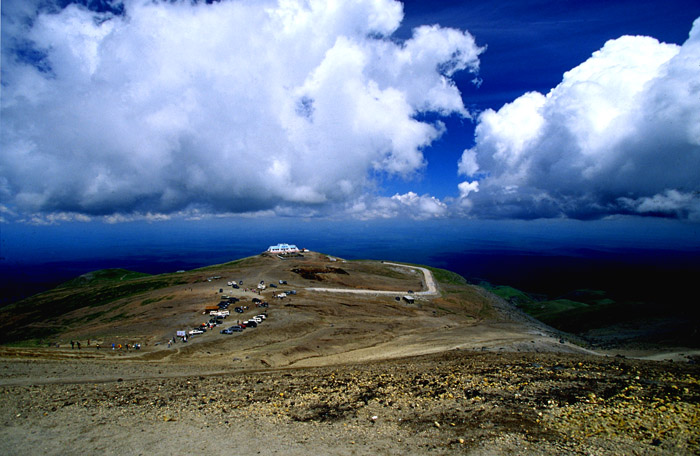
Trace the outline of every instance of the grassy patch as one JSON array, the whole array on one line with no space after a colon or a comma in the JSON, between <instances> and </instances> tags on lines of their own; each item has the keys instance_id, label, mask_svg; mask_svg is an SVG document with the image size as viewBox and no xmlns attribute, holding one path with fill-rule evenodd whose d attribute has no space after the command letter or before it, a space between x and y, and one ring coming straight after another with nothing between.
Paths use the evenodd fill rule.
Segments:
<instances>
[{"instance_id":1,"label":"grassy patch","mask_svg":"<svg viewBox=\"0 0 700 456\"><path fill-rule=\"evenodd\" d=\"M583 303L565 299L559 299L555 300L538 302L533 302L519 306L522 309L529 314L545 322L549 322L554 320L561 314L575 309L588 308L590 305Z\"/></svg>"},{"instance_id":2,"label":"grassy patch","mask_svg":"<svg viewBox=\"0 0 700 456\"><path fill-rule=\"evenodd\" d=\"M484 288L504 299L519 307L535 304L536 300L529 295L519 290L509 286L499 286L493 287L487 284Z\"/></svg>"},{"instance_id":3,"label":"grassy patch","mask_svg":"<svg viewBox=\"0 0 700 456\"><path fill-rule=\"evenodd\" d=\"M192 270L193 271L212 271L229 268L235 266L249 266L248 262L249 263L254 262L256 259L260 261L260 257L256 255L257 256L253 256L236 260L230 262L214 265L204 267Z\"/></svg>"},{"instance_id":4,"label":"grassy patch","mask_svg":"<svg viewBox=\"0 0 700 456\"><path fill-rule=\"evenodd\" d=\"M51 319L65 321L64 315L80 309L85 309L85 313L81 317L71 318L70 323L89 321L101 316L101 312L91 312L86 309L100 307L124 298L141 294L154 290L172 286L176 279L169 275L150 276L128 279L114 279L115 275L111 275L112 279L93 279L93 285L79 285L71 287L63 286L17 302L0 309L0 343L4 343L34 338L37 332L27 327L34 321L45 321ZM40 336L46 336L45 332L40 332Z\"/></svg>"},{"instance_id":5,"label":"grassy patch","mask_svg":"<svg viewBox=\"0 0 700 456\"><path fill-rule=\"evenodd\" d=\"M469 283L465 278L458 274L454 272L447 270L426 265L408 263L400 262L395 262L398 264L403 264L410 267L419 267L427 269L432 272L434 279L438 282L443 284L456 285L465 285Z\"/></svg>"},{"instance_id":6,"label":"grassy patch","mask_svg":"<svg viewBox=\"0 0 700 456\"><path fill-rule=\"evenodd\" d=\"M8 346L18 348L30 348L47 347L50 341L40 338L30 338L32 339L27 339L6 344Z\"/></svg>"},{"instance_id":7,"label":"grassy patch","mask_svg":"<svg viewBox=\"0 0 700 456\"><path fill-rule=\"evenodd\" d=\"M553 327L569 333L591 337L589 331L608 329L616 334L620 333L620 340L657 342L669 345L686 346L694 347L700 345L697 328L697 311L689 307L687 319L679 318L670 299L660 301L653 297L642 300L629 298L636 295L635 290L631 290L630 296L610 293L604 290L580 289L569 292L554 299L526 293L508 286L492 286L487 283L481 283L482 287L506 300L532 316ZM621 328L633 328L627 336ZM602 338L604 344L610 338Z\"/></svg>"},{"instance_id":8,"label":"grassy patch","mask_svg":"<svg viewBox=\"0 0 700 456\"><path fill-rule=\"evenodd\" d=\"M465 278L458 274L448 270L426 266L422 266L431 271L433 275L435 280L440 283L446 284L457 285L466 285L467 281Z\"/></svg>"},{"instance_id":9,"label":"grassy patch","mask_svg":"<svg viewBox=\"0 0 700 456\"><path fill-rule=\"evenodd\" d=\"M122 320L127 318L128 316L128 315L124 313L120 313L107 319L106 321L109 322L113 322Z\"/></svg>"},{"instance_id":10,"label":"grassy patch","mask_svg":"<svg viewBox=\"0 0 700 456\"><path fill-rule=\"evenodd\" d=\"M490 302L484 295L476 292L470 287L457 289L436 299L435 297L434 303L437 308L445 312L463 315L478 319L492 318L495 314Z\"/></svg>"},{"instance_id":11,"label":"grassy patch","mask_svg":"<svg viewBox=\"0 0 700 456\"><path fill-rule=\"evenodd\" d=\"M151 276L149 274L116 268L117 269L107 269L89 272L78 277L70 280L58 286L57 288L61 289L81 287L118 282L128 281L139 278Z\"/></svg>"},{"instance_id":12,"label":"grassy patch","mask_svg":"<svg viewBox=\"0 0 700 456\"><path fill-rule=\"evenodd\" d=\"M140 306L144 306L162 301L174 299L175 295L165 295L167 296L163 296L155 298L150 298L143 300L140 304Z\"/></svg>"}]
</instances>

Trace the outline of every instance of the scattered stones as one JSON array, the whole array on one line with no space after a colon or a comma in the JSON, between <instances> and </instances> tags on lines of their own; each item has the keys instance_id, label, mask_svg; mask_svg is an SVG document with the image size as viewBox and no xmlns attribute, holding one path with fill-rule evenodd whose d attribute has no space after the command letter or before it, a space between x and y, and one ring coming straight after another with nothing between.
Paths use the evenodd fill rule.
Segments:
<instances>
[{"instance_id":1,"label":"scattered stones","mask_svg":"<svg viewBox=\"0 0 700 456\"><path fill-rule=\"evenodd\" d=\"M138 377L128 372L128 381L78 382L65 381L38 385L0 387L0 422L22 422L22 428L60 417L79 417L97 424L132 417L179 426L224 427L233 429L245 423L295 435L307 435L301 442L338 440L337 446L361 442L363 453L383 453L376 447L366 447L369 441L401 446L407 453L449 453L457 444L467 449L488 446L493 454L650 454L692 454L700 452L700 366L570 355L453 351L445 353L371 363L315 368L181 376L181 366L161 365L162 375ZM70 418L63 426L78 422Z\"/></svg>"}]
</instances>

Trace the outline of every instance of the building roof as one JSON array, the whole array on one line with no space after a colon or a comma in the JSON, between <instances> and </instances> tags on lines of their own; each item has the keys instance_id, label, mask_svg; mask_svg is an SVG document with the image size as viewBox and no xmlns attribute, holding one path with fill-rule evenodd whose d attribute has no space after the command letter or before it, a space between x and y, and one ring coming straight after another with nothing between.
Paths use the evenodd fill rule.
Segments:
<instances>
[{"instance_id":1,"label":"building roof","mask_svg":"<svg viewBox=\"0 0 700 456\"><path fill-rule=\"evenodd\" d=\"M286 243L281 243L276 245L268 247L268 251L277 250L299 250L296 245L284 244Z\"/></svg>"}]
</instances>

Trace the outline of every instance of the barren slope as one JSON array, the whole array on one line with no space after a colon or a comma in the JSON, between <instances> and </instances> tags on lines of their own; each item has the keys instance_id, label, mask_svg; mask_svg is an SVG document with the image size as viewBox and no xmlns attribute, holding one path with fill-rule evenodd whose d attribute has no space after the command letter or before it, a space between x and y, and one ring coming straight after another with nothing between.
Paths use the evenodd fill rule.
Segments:
<instances>
[{"instance_id":1,"label":"barren slope","mask_svg":"<svg viewBox=\"0 0 700 456\"><path fill-rule=\"evenodd\" d=\"M29 308L33 319L24 329L33 334L41 334L42 328L60 330L59 334L33 341L43 349L40 356L75 357L78 353L70 348L69 341L82 341L80 355L98 359L124 358L243 368L321 365L431 353L457 348L480 349L535 349L569 351L578 349L555 341L535 322L512 318L507 307L481 289L466 284L457 276L438 270L439 289L435 292L432 274L426 269L373 261L345 261L310 252L304 256L283 259L265 254L221 265L182 273L132 279L73 288L62 288L40 295ZM220 327L169 347L167 343L179 330L188 330L209 319L202 309L218 304L223 296L241 299L236 305L247 305L250 309L242 314L231 313L224 327L262 312L267 312L268 319L257 328L231 335L219 334ZM72 303L71 311L41 320L39 308L52 308L56 300ZM113 293L120 286L125 296L103 302L92 298ZM124 346L140 342L141 351L109 350L112 344ZM256 308L252 301L256 298L270 303L268 308ZM275 296L290 289L297 292L281 299ZM416 302L406 302L402 297L412 292ZM227 285L232 281L243 284L237 290ZM257 287L263 281L268 287L260 292ZM80 299L87 299L87 305L80 305Z\"/></svg>"}]
</instances>

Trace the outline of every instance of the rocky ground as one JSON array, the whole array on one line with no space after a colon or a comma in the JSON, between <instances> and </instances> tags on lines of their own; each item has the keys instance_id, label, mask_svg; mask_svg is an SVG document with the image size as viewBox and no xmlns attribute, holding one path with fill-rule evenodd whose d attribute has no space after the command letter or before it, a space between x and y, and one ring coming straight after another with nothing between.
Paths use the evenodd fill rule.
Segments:
<instances>
[{"instance_id":1,"label":"rocky ground","mask_svg":"<svg viewBox=\"0 0 700 456\"><path fill-rule=\"evenodd\" d=\"M449 352L387 361L311 368L240 372L203 372L180 366L131 363L117 367L117 379L112 364L69 361L6 360L2 364L3 387L0 391L0 454L26 454L29 449L47 454L74 454L78 449L85 454L169 454L193 451L209 454L558 454L697 454L700 450L700 368L694 364L666 363L583 355L543 353L487 353L459 350ZM76 382L66 375L72 368L81 380Z\"/></svg>"}]
</instances>

